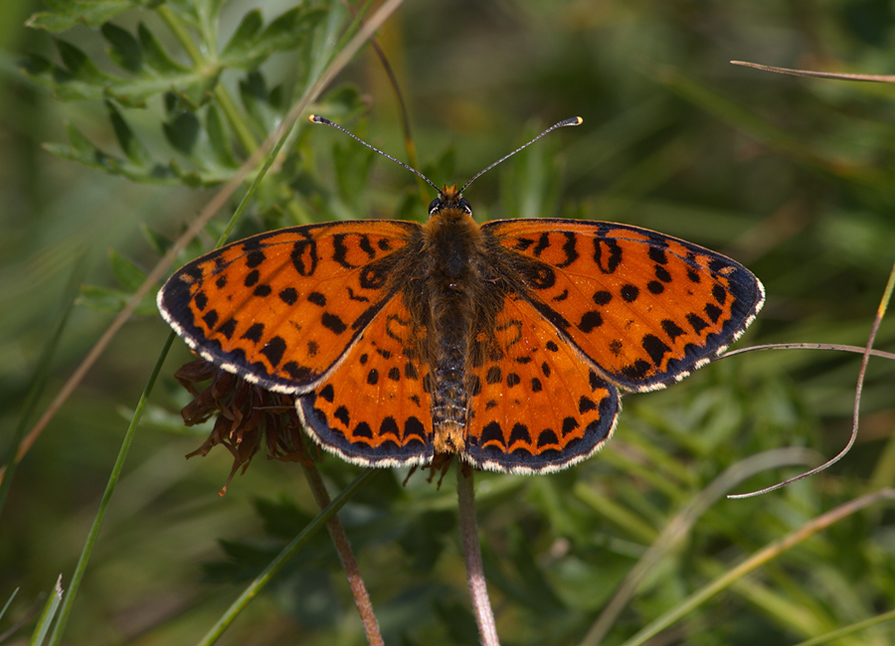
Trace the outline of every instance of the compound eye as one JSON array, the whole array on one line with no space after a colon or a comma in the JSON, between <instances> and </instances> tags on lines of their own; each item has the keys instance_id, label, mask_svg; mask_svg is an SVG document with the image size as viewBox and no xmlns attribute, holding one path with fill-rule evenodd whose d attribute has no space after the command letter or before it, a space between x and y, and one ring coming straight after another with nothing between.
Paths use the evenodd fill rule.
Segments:
<instances>
[{"instance_id":1,"label":"compound eye","mask_svg":"<svg viewBox=\"0 0 895 646\"><path fill-rule=\"evenodd\" d=\"M432 215L442 208L442 202L441 198L434 198L430 203L428 210L429 215Z\"/></svg>"},{"instance_id":2,"label":"compound eye","mask_svg":"<svg viewBox=\"0 0 895 646\"><path fill-rule=\"evenodd\" d=\"M467 214L472 215L472 210L470 205L466 199L465 198L461 198L459 202L460 207L464 210Z\"/></svg>"}]
</instances>

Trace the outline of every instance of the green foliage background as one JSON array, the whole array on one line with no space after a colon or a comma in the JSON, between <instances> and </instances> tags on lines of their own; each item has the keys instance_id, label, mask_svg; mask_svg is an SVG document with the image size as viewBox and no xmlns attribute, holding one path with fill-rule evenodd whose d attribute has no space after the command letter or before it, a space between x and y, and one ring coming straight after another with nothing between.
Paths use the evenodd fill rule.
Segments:
<instances>
[{"instance_id":1,"label":"green foliage background","mask_svg":"<svg viewBox=\"0 0 895 646\"><path fill-rule=\"evenodd\" d=\"M553 121L579 114L585 125L557 132L482 178L466 194L479 218L562 216L615 220L654 228L728 253L753 269L769 290L766 308L739 347L760 342L865 343L895 255L895 86L788 78L730 66L730 59L823 70L887 74L895 42L895 6L882 0L820 0L752 3L511 0L492 2L405 2L378 34L405 96L422 169L437 183L461 182ZM227 2L213 21L214 2L6 2L0 24L0 440L5 451L23 417L33 423L164 249L313 81L352 31L351 18L339 3ZM564 473L532 478L477 474L480 532L499 629L505 644L579 644L617 588L663 531L724 470L776 448L805 447L833 456L848 438L858 356L805 350L748 354L712 365L667 391L627 397L617 434L601 455ZM222 448L203 459L182 459L203 441L208 429L183 429L177 411L189 400L170 374L190 356L178 341L150 401L73 609L64 644L195 644L247 583L318 512L296 465L257 459L221 499L216 494L230 471L230 458ZM19 588L0 629L24 620L20 641L34 628L26 616L61 573L67 588L133 408L169 331L147 300L18 466L0 522L0 603ZM656 638L655 644L794 644L891 611L895 605L895 515L880 501L785 552L691 611ZM620 644L765 546L841 504L892 486L895 475L895 371L891 362L874 360L864 392L861 440L852 453L828 472L768 495L742 501L715 500L653 567L608 632L605 644ZM477 644L459 552L453 479L436 488L421 476L384 470L341 512L388 644ZM430 195L421 198L413 177L333 131L301 121L231 239L277 226L353 217L423 217ZM363 644L363 633L332 547L322 532L236 621L220 644ZM397 100L379 62L367 47L312 106L390 153L405 159ZM892 644L892 622L819 644ZM320 467L335 494L360 471L324 454ZM796 474L801 465L766 471L735 487L748 491ZM85 285L50 357L43 356L78 284ZM187 255L210 249L229 216L223 212ZM895 324L884 319L877 348L894 349ZM47 381L36 409L23 405L32 386Z\"/></svg>"}]
</instances>

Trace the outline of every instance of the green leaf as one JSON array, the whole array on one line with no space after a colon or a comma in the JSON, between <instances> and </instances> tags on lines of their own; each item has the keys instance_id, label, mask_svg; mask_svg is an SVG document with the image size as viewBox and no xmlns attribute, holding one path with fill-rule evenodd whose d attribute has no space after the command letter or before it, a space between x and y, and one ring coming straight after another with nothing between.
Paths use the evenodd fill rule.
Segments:
<instances>
[{"instance_id":1,"label":"green leaf","mask_svg":"<svg viewBox=\"0 0 895 646\"><path fill-rule=\"evenodd\" d=\"M232 134L221 117L215 104L209 104L206 109L204 124L200 119L199 113L181 109L178 97L169 94L166 98L166 110L169 117L163 124L163 130L167 141L173 148L187 157L200 171L200 181L206 185L206 174L210 172L226 179L232 170L239 166L231 147Z\"/></svg>"},{"instance_id":2,"label":"green leaf","mask_svg":"<svg viewBox=\"0 0 895 646\"><path fill-rule=\"evenodd\" d=\"M191 71L171 58L164 49L151 31L141 22L138 26L137 32L143 51L144 60L147 67L161 75L177 75Z\"/></svg>"},{"instance_id":3,"label":"green leaf","mask_svg":"<svg viewBox=\"0 0 895 646\"><path fill-rule=\"evenodd\" d=\"M98 312L107 313L115 313L120 312L131 298L131 293L102 286L92 285L84 285L81 289L81 293L76 302L77 304ZM157 314L157 308L154 293L143 298L133 313L138 316L148 316Z\"/></svg>"},{"instance_id":4,"label":"green leaf","mask_svg":"<svg viewBox=\"0 0 895 646\"><path fill-rule=\"evenodd\" d=\"M275 128L280 116L279 112L270 104L269 97L263 75L256 71L252 71L247 74L246 78L239 83L240 96L246 110L252 118L258 129L262 133L270 132Z\"/></svg>"},{"instance_id":5,"label":"green leaf","mask_svg":"<svg viewBox=\"0 0 895 646\"><path fill-rule=\"evenodd\" d=\"M225 0L197 0L196 3L200 13L205 15L209 21L215 21L218 17Z\"/></svg>"},{"instance_id":6,"label":"green leaf","mask_svg":"<svg viewBox=\"0 0 895 646\"><path fill-rule=\"evenodd\" d=\"M224 0L166 0L166 2L184 23L201 32L206 31L217 22L220 9Z\"/></svg>"},{"instance_id":7,"label":"green leaf","mask_svg":"<svg viewBox=\"0 0 895 646\"><path fill-rule=\"evenodd\" d=\"M64 46L67 61L76 67L80 78L72 72L36 55L29 56L22 62L21 69L23 73L34 81L51 88L57 98L63 101L86 100L101 100L111 96L123 106L142 107L146 99L172 89L179 89L185 97L191 89L196 96L206 96L206 85L215 83L197 73L188 71L168 78L153 76L126 80L106 75L98 70L91 62L79 58L84 54L75 48L69 49Z\"/></svg>"},{"instance_id":8,"label":"green leaf","mask_svg":"<svg viewBox=\"0 0 895 646\"><path fill-rule=\"evenodd\" d=\"M69 71L38 55L31 54L21 64L21 72L35 82L49 87L57 99L65 101L101 98L102 89L75 79Z\"/></svg>"},{"instance_id":9,"label":"green leaf","mask_svg":"<svg viewBox=\"0 0 895 646\"><path fill-rule=\"evenodd\" d=\"M296 7L279 16L265 29L259 33L260 14L254 16L252 12L246 16L222 53L220 59L228 67L247 70L252 70L275 51L290 51L296 48L300 39L312 31L328 12L319 9L309 10L304 7Z\"/></svg>"},{"instance_id":10,"label":"green leaf","mask_svg":"<svg viewBox=\"0 0 895 646\"><path fill-rule=\"evenodd\" d=\"M104 86L111 78L99 70L81 49L63 40L56 40L55 44L65 67L69 72L73 78L84 83L96 86Z\"/></svg>"},{"instance_id":11,"label":"green leaf","mask_svg":"<svg viewBox=\"0 0 895 646\"><path fill-rule=\"evenodd\" d=\"M212 165L203 168L199 171L192 170L184 171L177 162L173 160L166 165L156 161L148 165L138 165L126 160L110 155L95 147L74 128L70 126L70 136L77 144L68 145L53 143L44 144L44 149L61 158L78 162L111 175L120 175L136 182L152 184L181 185L206 188L226 182L231 177L231 172Z\"/></svg>"},{"instance_id":12,"label":"green leaf","mask_svg":"<svg viewBox=\"0 0 895 646\"><path fill-rule=\"evenodd\" d=\"M146 273L131 261L112 249L109 253L110 266L116 279L122 287L131 292L139 288L146 279Z\"/></svg>"},{"instance_id":13,"label":"green leaf","mask_svg":"<svg viewBox=\"0 0 895 646\"><path fill-rule=\"evenodd\" d=\"M244 52L249 49L254 41L256 36L263 26L263 18L260 10L256 9L246 13L230 40L224 48L221 55L222 58L238 57L244 57Z\"/></svg>"},{"instance_id":14,"label":"green leaf","mask_svg":"<svg viewBox=\"0 0 895 646\"><path fill-rule=\"evenodd\" d=\"M67 130L71 145L57 144L44 144L44 148L49 152L61 158L72 160L111 175L122 175L136 181L147 183L154 183L175 184L180 183L180 175L173 166L166 167L156 163L144 166L137 165L115 157L106 153L93 145L77 128L68 123ZM208 178L207 183L212 184L221 182L219 178Z\"/></svg>"},{"instance_id":15,"label":"green leaf","mask_svg":"<svg viewBox=\"0 0 895 646\"><path fill-rule=\"evenodd\" d=\"M67 123L66 128L69 140L74 150L80 153L93 153L93 151L97 150L93 145L76 127L69 123Z\"/></svg>"},{"instance_id":16,"label":"green leaf","mask_svg":"<svg viewBox=\"0 0 895 646\"><path fill-rule=\"evenodd\" d=\"M141 221L138 225L144 239L152 250L159 256L164 255L172 245L171 240L154 229L150 227L147 223Z\"/></svg>"},{"instance_id":17,"label":"green leaf","mask_svg":"<svg viewBox=\"0 0 895 646\"><path fill-rule=\"evenodd\" d=\"M180 168L180 166L176 160L172 160L169 165L169 167L180 179L182 184L189 187L196 188L208 185L203 180L203 176L195 171L185 171Z\"/></svg>"},{"instance_id":18,"label":"green leaf","mask_svg":"<svg viewBox=\"0 0 895 646\"><path fill-rule=\"evenodd\" d=\"M101 29L102 34L110 46L108 52L109 58L120 67L135 74L140 73L143 67L143 52L141 44L130 32L111 23L104 23Z\"/></svg>"},{"instance_id":19,"label":"green leaf","mask_svg":"<svg viewBox=\"0 0 895 646\"><path fill-rule=\"evenodd\" d=\"M60 144L45 144L44 148L50 152L64 158L76 160L86 165L108 173L117 174L117 164L113 158L97 148L73 125L67 124L67 131L71 145L70 147Z\"/></svg>"},{"instance_id":20,"label":"green leaf","mask_svg":"<svg viewBox=\"0 0 895 646\"><path fill-rule=\"evenodd\" d=\"M205 123L211 150L217 163L226 168L237 168L240 164L235 158L231 144L231 135L220 115L221 114L213 103L207 107Z\"/></svg>"},{"instance_id":21,"label":"green leaf","mask_svg":"<svg viewBox=\"0 0 895 646\"><path fill-rule=\"evenodd\" d=\"M32 15L25 23L28 27L55 32L65 31L79 25L85 25L89 27L97 27L118 15L135 7L151 4L137 0L46 0L45 4L50 7L50 11L39 12Z\"/></svg>"},{"instance_id":22,"label":"green leaf","mask_svg":"<svg viewBox=\"0 0 895 646\"><path fill-rule=\"evenodd\" d=\"M298 40L316 27L328 13L326 10L320 9L308 10L300 6L286 12L274 20L262 33L259 40L259 45L270 48L275 51L287 51L296 48Z\"/></svg>"},{"instance_id":23,"label":"green leaf","mask_svg":"<svg viewBox=\"0 0 895 646\"><path fill-rule=\"evenodd\" d=\"M149 152L142 143L135 135L120 113L111 102L107 101L106 106L118 143L122 150L130 161L138 166L147 167L151 165L153 161Z\"/></svg>"},{"instance_id":24,"label":"green leaf","mask_svg":"<svg viewBox=\"0 0 895 646\"><path fill-rule=\"evenodd\" d=\"M171 118L163 123L163 130L167 141L172 147L190 157L194 156L196 144L200 137L201 129L196 113L185 111L176 111Z\"/></svg>"}]
</instances>

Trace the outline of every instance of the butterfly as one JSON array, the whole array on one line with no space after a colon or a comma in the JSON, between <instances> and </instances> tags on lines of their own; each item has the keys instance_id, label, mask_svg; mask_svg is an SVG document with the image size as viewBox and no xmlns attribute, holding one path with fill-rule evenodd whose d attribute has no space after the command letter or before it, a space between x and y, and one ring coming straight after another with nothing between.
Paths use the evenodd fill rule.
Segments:
<instances>
[{"instance_id":1,"label":"butterfly","mask_svg":"<svg viewBox=\"0 0 895 646\"><path fill-rule=\"evenodd\" d=\"M428 208L428 221L364 220L304 225L264 233L224 246L179 268L158 293L158 308L169 325L203 358L267 390L294 395L298 413L308 433L320 446L350 462L364 466L387 467L430 464L436 456L453 455L477 468L517 474L550 473L573 465L597 452L614 431L620 410L620 391L643 392L665 387L709 362L745 331L764 303L764 286L748 269L719 253L661 233L620 223L559 219L515 219L476 223L462 190L453 185L440 188L412 168L439 192ZM555 125L527 144L555 128L582 123L577 117ZM310 121L340 127L314 114Z\"/></svg>"}]
</instances>

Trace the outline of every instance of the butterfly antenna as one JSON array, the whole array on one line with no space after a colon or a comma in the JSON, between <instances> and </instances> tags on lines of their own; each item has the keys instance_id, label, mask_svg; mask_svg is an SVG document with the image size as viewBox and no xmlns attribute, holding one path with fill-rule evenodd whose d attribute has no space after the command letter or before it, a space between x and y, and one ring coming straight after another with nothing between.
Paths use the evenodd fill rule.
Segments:
<instances>
[{"instance_id":1,"label":"butterfly antenna","mask_svg":"<svg viewBox=\"0 0 895 646\"><path fill-rule=\"evenodd\" d=\"M430 185L441 195L441 190L433 181L414 168L368 143L341 126L317 114L313 114L309 115L309 122L330 126L346 134L361 144L399 165L418 176Z\"/></svg>"},{"instance_id":2,"label":"butterfly antenna","mask_svg":"<svg viewBox=\"0 0 895 646\"><path fill-rule=\"evenodd\" d=\"M557 123L545 130L528 142L486 167L475 175L463 185L459 192L461 194L471 184L482 175L509 158L526 148L554 130L562 127L582 125L583 121L582 117L576 116L564 120Z\"/></svg>"}]
</instances>

